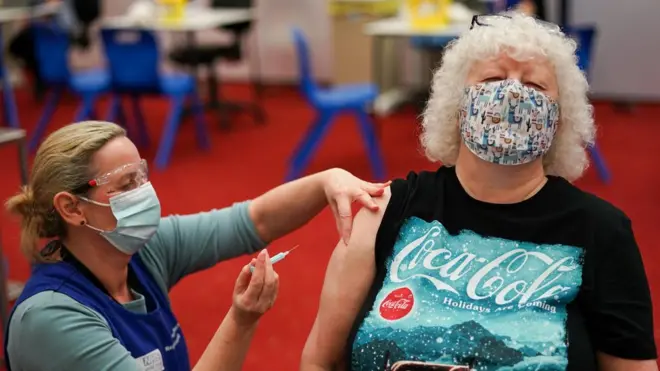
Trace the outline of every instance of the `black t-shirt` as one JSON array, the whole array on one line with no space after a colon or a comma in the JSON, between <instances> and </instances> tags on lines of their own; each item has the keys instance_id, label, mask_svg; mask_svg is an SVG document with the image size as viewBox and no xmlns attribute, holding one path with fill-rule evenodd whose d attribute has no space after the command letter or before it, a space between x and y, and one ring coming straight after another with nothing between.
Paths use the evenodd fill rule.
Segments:
<instances>
[{"instance_id":1,"label":"black t-shirt","mask_svg":"<svg viewBox=\"0 0 660 371\"><path fill-rule=\"evenodd\" d=\"M454 168L441 167L437 172L410 173L406 180L397 180L391 185L392 195L376 238L376 278L353 327L346 351L351 370L386 370L397 361L417 361L470 366L481 371L561 370L574 371L596 371L596 351L627 359L656 359L650 292L640 254L633 235L630 222L624 213L608 203L575 187L562 178L552 176L536 195L520 203L504 205L484 203L470 197L459 183Z\"/></svg>"}]
</instances>

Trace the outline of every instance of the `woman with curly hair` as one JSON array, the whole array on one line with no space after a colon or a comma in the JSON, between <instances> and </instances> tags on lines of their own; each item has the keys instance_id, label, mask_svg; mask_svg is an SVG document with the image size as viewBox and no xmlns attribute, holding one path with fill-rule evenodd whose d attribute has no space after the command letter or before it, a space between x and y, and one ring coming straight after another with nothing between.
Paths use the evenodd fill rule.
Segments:
<instances>
[{"instance_id":1,"label":"woman with curly hair","mask_svg":"<svg viewBox=\"0 0 660 371\"><path fill-rule=\"evenodd\" d=\"M347 369L356 370L604 371L657 371L650 291L640 254L628 217L614 206L570 184L582 175L588 164L586 148L594 139L595 126L587 95L588 83L576 64L576 44L555 26L521 14L475 16L471 29L448 47L441 67L434 74L432 93L423 118L421 142L429 159L443 163L435 172L411 172L406 179L394 180L381 200L378 212L361 211L355 218L354 230L348 243L339 242L328 266L317 317L303 353L302 371Z\"/></svg>"}]
</instances>

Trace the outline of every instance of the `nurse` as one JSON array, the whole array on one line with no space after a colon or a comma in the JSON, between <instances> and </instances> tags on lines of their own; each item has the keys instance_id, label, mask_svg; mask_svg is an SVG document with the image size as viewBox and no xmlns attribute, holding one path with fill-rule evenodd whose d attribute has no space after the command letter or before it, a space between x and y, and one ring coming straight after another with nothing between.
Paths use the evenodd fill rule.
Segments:
<instances>
[{"instance_id":1,"label":"nurse","mask_svg":"<svg viewBox=\"0 0 660 371\"><path fill-rule=\"evenodd\" d=\"M121 127L106 122L84 122L63 127L49 136L37 151L28 185L6 203L8 210L21 218L21 249L34 265L33 272L11 315L4 345L6 365L12 370L189 370L190 366L185 339L168 300L168 291L186 275L211 267L222 261L261 250L270 242L302 226L330 203L343 238L348 239L352 223L351 202L356 201L371 209L378 209L371 196L381 196L385 185L364 182L339 169L329 170L280 186L253 200L237 203L230 207L189 215L162 217L158 196L148 178L147 164ZM246 265L238 276L231 308L194 370L240 370L259 317L272 306L278 290L278 278L269 261L267 252L263 250L253 262L254 273ZM51 240L44 248L40 239Z\"/></svg>"}]
</instances>

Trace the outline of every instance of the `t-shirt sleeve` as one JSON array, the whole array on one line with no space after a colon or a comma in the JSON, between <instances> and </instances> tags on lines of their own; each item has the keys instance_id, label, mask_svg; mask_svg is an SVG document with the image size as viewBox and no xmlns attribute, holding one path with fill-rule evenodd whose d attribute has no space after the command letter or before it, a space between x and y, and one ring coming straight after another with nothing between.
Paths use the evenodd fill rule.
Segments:
<instances>
[{"instance_id":1,"label":"t-shirt sleeve","mask_svg":"<svg viewBox=\"0 0 660 371\"><path fill-rule=\"evenodd\" d=\"M593 265L595 269L592 298L589 311L586 315L593 341L598 351L623 359L644 360L655 359L657 355L654 337L653 314L650 291L641 255L634 237L630 220L623 215L619 222L601 232L601 236L595 248Z\"/></svg>"},{"instance_id":2,"label":"t-shirt sleeve","mask_svg":"<svg viewBox=\"0 0 660 371\"><path fill-rule=\"evenodd\" d=\"M248 212L249 201L245 201L226 208L195 214L181 216L175 215L163 218L156 234L141 253L143 260L155 277L168 290L181 279L187 275L213 266L218 262L246 254L251 254L265 247L266 243L262 241Z\"/></svg>"},{"instance_id":3,"label":"t-shirt sleeve","mask_svg":"<svg viewBox=\"0 0 660 371\"><path fill-rule=\"evenodd\" d=\"M16 309L10 321L8 342L7 347L11 369L16 371L39 370L87 370L110 371L137 371L137 362L113 335L106 322L95 312L65 295L51 291L46 291L38 294L21 303Z\"/></svg>"}]
</instances>

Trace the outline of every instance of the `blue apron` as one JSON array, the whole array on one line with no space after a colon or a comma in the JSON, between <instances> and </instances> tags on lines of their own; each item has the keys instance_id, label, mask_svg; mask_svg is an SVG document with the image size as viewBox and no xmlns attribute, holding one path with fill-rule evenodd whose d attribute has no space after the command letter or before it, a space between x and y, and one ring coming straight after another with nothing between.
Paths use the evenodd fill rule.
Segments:
<instances>
[{"instance_id":1,"label":"blue apron","mask_svg":"<svg viewBox=\"0 0 660 371\"><path fill-rule=\"evenodd\" d=\"M77 262L64 261L56 263L39 264L34 267L32 274L14 308L30 297L44 291L53 291L65 294L83 305L96 311L107 321L114 337L142 364L142 369L148 369L148 366L162 362L163 369L169 371L190 370L187 347L177 320L172 311L167 297L158 286L137 253L129 263L129 276L133 275L133 280L138 282L139 288L131 287L144 296L148 312L144 314L131 312L113 299L94 281L94 277L84 273L86 269ZM6 335L4 349L7 368L10 371Z\"/></svg>"}]
</instances>

